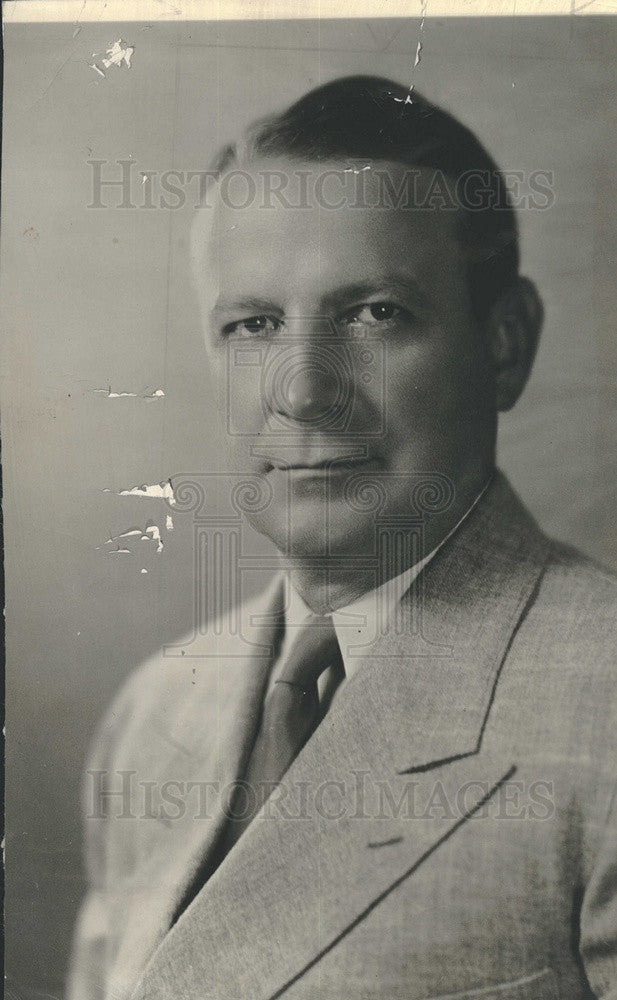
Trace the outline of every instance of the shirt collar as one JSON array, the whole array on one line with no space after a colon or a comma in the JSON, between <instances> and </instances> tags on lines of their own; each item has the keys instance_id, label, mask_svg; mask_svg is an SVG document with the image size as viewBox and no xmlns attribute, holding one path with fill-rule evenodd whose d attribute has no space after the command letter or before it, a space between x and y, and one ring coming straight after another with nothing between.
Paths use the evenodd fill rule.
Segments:
<instances>
[{"instance_id":1,"label":"shirt collar","mask_svg":"<svg viewBox=\"0 0 617 1000\"><path fill-rule=\"evenodd\" d=\"M387 581L382 585L369 591L350 604L333 612L332 619L341 651L346 676L350 677L363 661L361 657L352 655L350 648L370 642L376 637L378 622L388 623L401 599L424 568L469 515L486 491L490 483L490 478L461 518L433 550L421 560L397 576ZM287 636L294 626L302 625L313 613L290 581L289 575L285 573L285 619Z\"/></svg>"}]
</instances>

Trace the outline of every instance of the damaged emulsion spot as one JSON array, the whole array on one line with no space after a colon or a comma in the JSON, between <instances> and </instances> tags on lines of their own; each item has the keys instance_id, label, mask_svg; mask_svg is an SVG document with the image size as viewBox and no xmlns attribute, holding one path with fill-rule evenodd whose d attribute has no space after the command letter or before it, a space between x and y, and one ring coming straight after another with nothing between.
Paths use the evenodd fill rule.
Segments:
<instances>
[{"instance_id":1,"label":"damaged emulsion spot","mask_svg":"<svg viewBox=\"0 0 617 1000\"><path fill-rule=\"evenodd\" d=\"M138 538L142 541L155 541L157 544L156 554L162 553L164 547L159 528L156 524L149 523L143 531L139 528L133 528L121 533L117 536L111 537L104 543L96 548L96 550L105 549L107 554L127 553L131 553L131 550L126 548L120 548L118 544L121 539L126 539L131 537ZM107 549L106 547L115 544L118 546L114 549Z\"/></svg>"},{"instance_id":2,"label":"damaged emulsion spot","mask_svg":"<svg viewBox=\"0 0 617 1000\"><path fill-rule=\"evenodd\" d=\"M130 528L116 536L110 537L103 544L96 546L95 550L102 551L107 555L128 554L134 554L133 550L125 546L121 541L131 538L135 538L141 541L154 541L156 545L156 555L161 554L164 548L164 544L161 535L161 531L157 524L149 522L143 530L138 527ZM166 530L173 530L173 523L171 517L167 514L166 521ZM142 568L141 573L147 573L148 569Z\"/></svg>"},{"instance_id":3,"label":"damaged emulsion spot","mask_svg":"<svg viewBox=\"0 0 617 1000\"><path fill-rule=\"evenodd\" d=\"M101 76L106 79L106 74L97 63L100 62L105 69L109 69L113 65L119 67L124 63L127 68L131 68L131 58L134 52L134 46L129 46L123 43L122 39L119 39L106 50L106 54L104 58L99 58L98 53L92 53L93 62L88 65L93 69Z\"/></svg>"},{"instance_id":4,"label":"damaged emulsion spot","mask_svg":"<svg viewBox=\"0 0 617 1000\"><path fill-rule=\"evenodd\" d=\"M141 541L156 542L156 554L159 555L163 552L164 546L160 528L156 523L149 521L144 529L137 527L132 527L115 536L111 536L103 543L94 548L98 551L102 551L108 555L126 554L135 555L136 551L126 547L126 540L131 538ZM170 479L157 484L138 486L128 490L114 491L106 488L101 492L114 493L119 496L131 496L164 499L171 505L176 503ZM171 515L167 514L165 521L165 530L173 531L174 527ZM148 573L147 569L143 568L140 573Z\"/></svg>"},{"instance_id":5,"label":"damaged emulsion spot","mask_svg":"<svg viewBox=\"0 0 617 1000\"><path fill-rule=\"evenodd\" d=\"M150 485L145 485L136 486L130 489L119 491L113 491L108 488L104 488L101 492L110 493L114 493L119 496L132 496L159 499L163 499L173 506L176 502L170 480Z\"/></svg>"},{"instance_id":6,"label":"damaged emulsion spot","mask_svg":"<svg viewBox=\"0 0 617 1000\"><path fill-rule=\"evenodd\" d=\"M95 389L94 393L104 394L106 398L118 398L127 397L148 399L161 398L165 397L165 393L162 389L158 389L151 393L140 393L123 391L119 392L112 392L111 387L106 388L108 389Z\"/></svg>"},{"instance_id":7,"label":"damaged emulsion spot","mask_svg":"<svg viewBox=\"0 0 617 1000\"><path fill-rule=\"evenodd\" d=\"M159 555L163 550L164 546L161 537L160 531L157 525L153 524L147 526L143 535L142 536L142 540L150 539L157 542L157 547L156 551Z\"/></svg>"}]
</instances>

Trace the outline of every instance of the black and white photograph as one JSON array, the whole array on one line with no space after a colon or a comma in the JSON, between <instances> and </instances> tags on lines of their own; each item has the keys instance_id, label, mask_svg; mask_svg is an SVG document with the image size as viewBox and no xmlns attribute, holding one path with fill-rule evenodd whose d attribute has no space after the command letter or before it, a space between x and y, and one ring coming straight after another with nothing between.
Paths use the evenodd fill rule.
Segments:
<instances>
[{"instance_id":1,"label":"black and white photograph","mask_svg":"<svg viewBox=\"0 0 617 1000\"><path fill-rule=\"evenodd\" d=\"M1 200L2 406L6 661L5 990L9 1000L613 1000L617 989L617 7L613 2L349 0L5 0Z\"/></svg>"}]
</instances>

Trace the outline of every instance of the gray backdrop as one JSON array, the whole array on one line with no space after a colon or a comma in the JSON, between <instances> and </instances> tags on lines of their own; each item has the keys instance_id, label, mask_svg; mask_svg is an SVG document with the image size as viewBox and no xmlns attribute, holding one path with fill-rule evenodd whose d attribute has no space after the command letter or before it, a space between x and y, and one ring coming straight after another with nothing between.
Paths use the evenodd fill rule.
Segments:
<instances>
[{"instance_id":1,"label":"gray backdrop","mask_svg":"<svg viewBox=\"0 0 617 1000\"><path fill-rule=\"evenodd\" d=\"M617 567L615 516L616 252L614 178L617 139L614 61L617 25L614 19L427 19L420 64L413 70L419 26L417 21L210 24L9 26L5 33L6 59L2 232L8 675L8 969L11 982L60 996L72 921L82 889L78 787L87 741L103 708L128 672L156 647L181 635L192 624L192 516L173 513L174 531L167 531L165 501L116 495L116 491L186 473L222 469L196 310L186 271L189 208L91 209L92 158L109 161L103 177L120 176L116 160L133 158L133 197L142 198L139 171L200 170L218 144L250 119L296 98L308 88L342 74L374 71L410 83L471 125L505 169L554 170L555 204L550 210L521 213L524 270L537 281L546 305L546 324L534 374L519 406L502 421L499 460L546 530ZM119 38L134 47L131 68L111 66L102 78L91 66ZM106 546L107 538L150 524L160 527L164 550L136 535ZM111 399L100 389L139 394ZM165 397L144 398L161 388Z\"/></svg>"}]
</instances>

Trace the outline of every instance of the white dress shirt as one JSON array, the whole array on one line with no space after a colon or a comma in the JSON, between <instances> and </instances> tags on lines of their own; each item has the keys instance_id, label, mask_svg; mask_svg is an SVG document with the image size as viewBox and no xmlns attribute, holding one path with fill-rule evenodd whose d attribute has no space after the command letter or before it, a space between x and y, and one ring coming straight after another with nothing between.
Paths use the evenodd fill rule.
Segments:
<instances>
[{"instance_id":1,"label":"white dress shirt","mask_svg":"<svg viewBox=\"0 0 617 1000\"><path fill-rule=\"evenodd\" d=\"M341 651L346 679L350 677L366 659L361 650L375 640L379 629L390 623L397 606L418 575L469 515L484 494L489 484L489 480L460 519L435 548L421 560L384 584L367 592L350 604L332 612L331 616ZM268 692L281 674L298 630L313 613L291 582L289 572L284 572L285 602L285 632L278 657L270 676ZM329 687L329 669L319 677L318 684L320 699Z\"/></svg>"}]
</instances>

